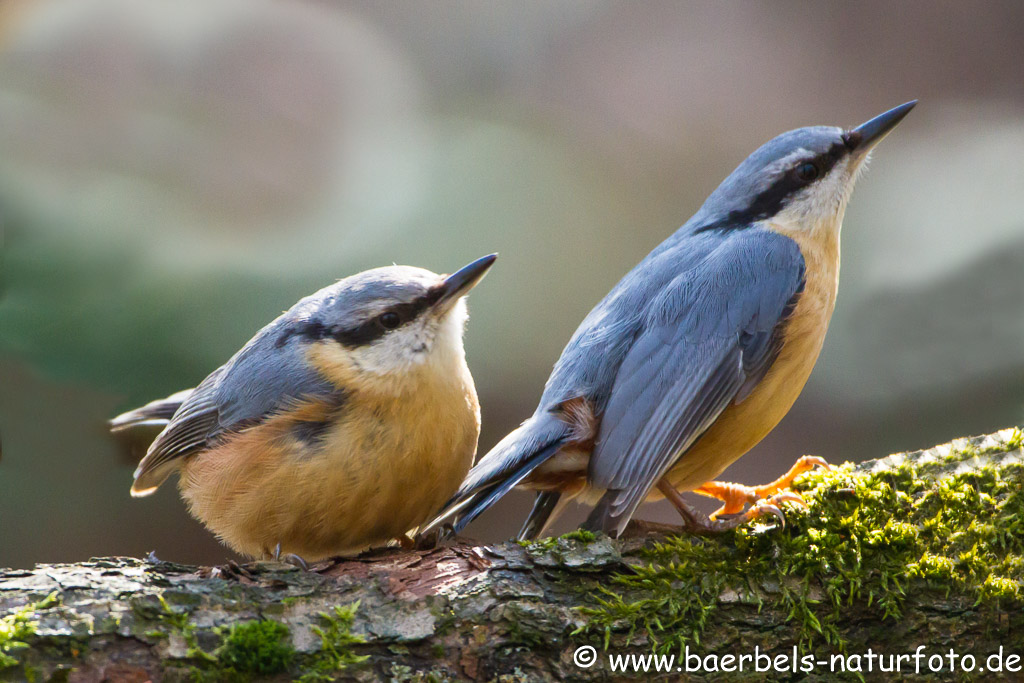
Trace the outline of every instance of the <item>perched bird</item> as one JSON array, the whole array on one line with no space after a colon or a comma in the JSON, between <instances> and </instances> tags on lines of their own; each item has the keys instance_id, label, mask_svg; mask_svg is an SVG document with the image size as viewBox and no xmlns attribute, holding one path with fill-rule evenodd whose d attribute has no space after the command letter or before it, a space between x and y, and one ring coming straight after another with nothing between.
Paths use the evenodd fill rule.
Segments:
<instances>
[{"instance_id":1,"label":"perched bird","mask_svg":"<svg viewBox=\"0 0 1024 683\"><path fill-rule=\"evenodd\" d=\"M519 538L535 538L569 499L595 504L584 528L620 535L641 502L667 497L680 512L686 528L695 532L722 531L768 513L782 517L776 503L800 498L790 492L762 501L788 486L796 475L824 461L803 457L786 476L762 488L710 482L774 428L797 399L820 352L837 295L840 226L850 194L869 152L917 103L910 101L850 130L825 126L796 129L776 137L748 157L710 196L694 216L627 274L582 322L555 365L535 413L478 461L455 496L424 531L450 519L456 533L515 485L537 491L536 502ZM688 505L678 493L690 490L725 501L714 520Z\"/></svg>"},{"instance_id":2,"label":"perched bird","mask_svg":"<svg viewBox=\"0 0 1024 683\"><path fill-rule=\"evenodd\" d=\"M150 495L172 472L179 472L179 489L191 512L232 549L252 557L291 555L310 560L356 551L400 537L425 522L454 492L472 465L481 424L475 385L465 360L462 335L468 311L463 297L480 281L497 257L490 254L446 277L411 266L382 267L356 274L303 299L256 334L239 352L196 387L112 419L114 432L142 424L166 424L135 472L132 496Z\"/></svg>"}]
</instances>

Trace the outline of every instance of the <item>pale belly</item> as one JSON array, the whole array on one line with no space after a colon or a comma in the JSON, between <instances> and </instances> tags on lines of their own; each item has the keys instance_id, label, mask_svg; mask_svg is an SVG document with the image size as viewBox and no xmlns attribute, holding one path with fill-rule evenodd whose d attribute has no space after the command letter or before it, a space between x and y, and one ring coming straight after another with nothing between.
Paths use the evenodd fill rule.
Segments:
<instances>
[{"instance_id":1,"label":"pale belly","mask_svg":"<svg viewBox=\"0 0 1024 683\"><path fill-rule=\"evenodd\" d=\"M293 436L291 417L277 417L243 432L222 445L191 457L182 468L179 488L192 513L234 550L253 557L266 556L280 543L282 553L294 553L308 560L355 552L384 543L422 524L453 495L471 466L479 433L479 409L472 384L453 388L447 396L428 391L418 392L405 401L347 405L344 417L325 432L316 449Z\"/></svg>"}]
</instances>

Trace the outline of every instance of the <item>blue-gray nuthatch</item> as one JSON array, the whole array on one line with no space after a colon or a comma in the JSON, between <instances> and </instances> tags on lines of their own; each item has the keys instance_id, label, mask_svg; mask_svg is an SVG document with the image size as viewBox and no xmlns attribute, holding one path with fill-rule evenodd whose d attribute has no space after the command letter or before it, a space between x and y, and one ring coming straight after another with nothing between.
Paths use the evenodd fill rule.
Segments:
<instances>
[{"instance_id":1,"label":"blue-gray nuthatch","mask_svg":"<svg viewBox=\"0 0 1024 683\"><path fill-rule=\"evenodd\" d=\"M519 537L535 538L569 498L596 504L584 527L620 535L641 502L666 497L676 506L690 531L707 532L729 529L764 514L782 515L775 503L799 498L786 492L769 501L760 500L788 486L794 477L819 461L803 458L787 476L764 487L747 487L710 481L757 443L784 417L801 391L820 352L837 294L840 226L851 191L870 151L916 104L910 101L850 130L825 126L796 129L776 137L748 157L711 195L692 218L627 274L582 322L557 361L534 415L500 442L476 464L456 495L427 529L450 518L457 532L515 485L537 491L536 503ZM736 513L752 502L754 507L729 519L711 519L689 506L678 493L690 489L726 501L719 513Z\"/></svg>"},{"instance_id":2,"label":"blue-gray nuthatch","mask_svg":"<svg viewBox=\"0 0 1024 683\"><path fill-rule=\"evenodd\" d=\"M135 472L132 496L148 496L173 472L179 472L179 488L191 512L232 549L254 558L292 554L310 560L356 551L402 537L428 519L455 491L473 463L480 427L479 407L473 379L466 364L462 340L467 311L464 296L485 274L497 256L490 254L445 277L408 265L377 268L348 277L303 299L255 335L239 352L196 387L117 417L110 424L114 431L142 424L166 424Z\"/></svg>"}]
</instances>

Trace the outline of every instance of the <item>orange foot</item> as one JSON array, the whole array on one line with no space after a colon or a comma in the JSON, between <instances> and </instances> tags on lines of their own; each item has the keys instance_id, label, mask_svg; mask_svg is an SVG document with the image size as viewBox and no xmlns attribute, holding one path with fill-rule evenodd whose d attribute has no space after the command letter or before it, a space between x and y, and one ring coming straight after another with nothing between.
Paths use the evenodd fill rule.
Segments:
<instances>
[{"instance_id":1,"label":"orange foot","mask_svg":"<svg viewBox=\"0 0 1024 683\"><path fill-rule=\"evenodd\" d=\"M783 490L790 487L797 476L818 466L830 469L829 465L822 457L804 455L796 462L785 475L766 485L752 487L739 484L713 481L704 484L695 490L696 493L721 500L725 505L710 515L711 519L738 514L743 512L747 504L755 504L770 497L773 503L792 502L806 507L806 502L799 494Z\"/></svg>"},{"instance_id":2,"label":"orange foot","mask_svg":"<svg viewBox=\"0 0 1024 683\"><path fill-rule=\"evenodd\" d=\"M783 502L778 495L766 500L758 501L747 510L741 514L734 515L728 519L711 519L704 513L689 505L669 482L663 478L656 484L663 494L677 509L683 519L683 530L689 533L701 535L717 534L736 528L749 522L767 516L772 516L776 518L780 526L785 527L785 519L781 510L776 503Z\"/></svg>"}]
</instances>

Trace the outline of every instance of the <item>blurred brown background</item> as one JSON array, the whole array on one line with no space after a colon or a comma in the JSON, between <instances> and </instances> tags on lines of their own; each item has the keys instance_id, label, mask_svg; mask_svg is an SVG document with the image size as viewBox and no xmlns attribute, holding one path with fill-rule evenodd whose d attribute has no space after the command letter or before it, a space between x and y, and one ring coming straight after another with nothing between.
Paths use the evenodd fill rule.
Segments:
<instances>
[{"instance_id":1,"label":"blurred brown background","mask_svg":"<svg viewBox=\"0 0 1024 683\"><path fill-rule=\"evenodd\" d=\"M122 410L196 383L294 300L350 273L395 261L447 272L491 250L502 252L496 268L471 298L467 348L483 406L482 452L531 412L554 360L582 317L631 266L687 219L723 177L762 142L787 129L810 124L854 124L916 96L922 103L879 150L846 215L841 296L823 354L802 397L781 427L726 474L749 484L773 479L803 452L839 461L928 446L952 437L994 430L1024 421L1024 2L900 2L441 2L365 3L251 0L3 0L0 4L0 207L4 224L0 326L0 567L150 551L181 562L221 562L230 555L186 514L173 485L142 501L129 498L132 465L105 432L105 420ZM494 541L514 533L530 501L517 492L469 529L473 536ZM671 521L670 511L652 505L640 515Z\"/></svg>"}]
</instances>

